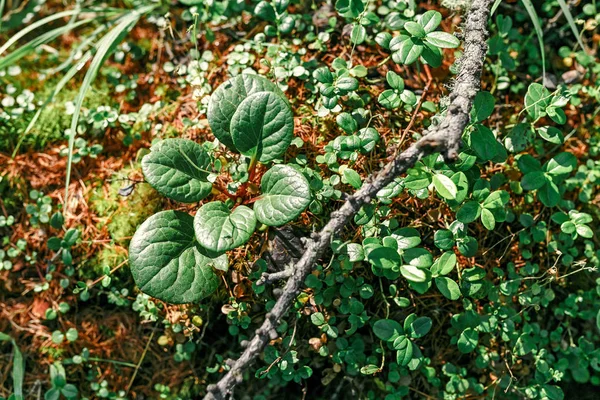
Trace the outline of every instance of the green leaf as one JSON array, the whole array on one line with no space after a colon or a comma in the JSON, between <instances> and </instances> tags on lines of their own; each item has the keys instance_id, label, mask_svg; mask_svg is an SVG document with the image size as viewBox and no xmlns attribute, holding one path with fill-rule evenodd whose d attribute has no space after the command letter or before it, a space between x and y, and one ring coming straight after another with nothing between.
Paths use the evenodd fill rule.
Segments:
<instances>
[{"instance_id":1,"label":"green leaf","mask_svg":"<svg viewBox=\"0 0 600 400\"><path fill-rule=\"evenodd\" d=\"M425 282L429 280L428 271L425 270L412 265L404 265L400 267L401 274L408 280L412 282Z\"/></svg>"},{"instance_id":2,"label":"green leaf","mask_svg":"<svg viewBox=\"0 0 600 400\"><path fill-rule=\"evenodd\" d=\"M402 103L400 97L395 90L391 89L385 89L378 97L378 101L381 105L387 109L394 109L399 107Z\"/></svg>"},{"instance_id":3,"label":"green leaf","mask_svg":"<svg viewBox=\"0 0 600 400\"><path fill-rule=\"evenodd\" d=\"M392 89L394 89L400 92L404 90L405 84L404 86L404 81L401 76L400 76L393 71L388 71L386 75L386 80Z\"/></svg>"},{"instance_id":4,"label":"green leaf","mask_svg":"<svg viewBox=\"0 0 600 400\"><path fill-rule=\"evenodd\" d=\"M358 130L358 125L357 121L353 118L351 114L344 112L339 114L336 118L336 123L348 134L352 134Z\"/></svg>"},{"instance_id":5,"label":"green leaf","mask_svg":"<svg viewBox=\"0 0 600 400\"><path fill-rule=\"evenodd\" d=\"M349 168L345 168L343 171L343 176L345 181L353 187L353 188L358 189L362 186L362 180L359 174L354 170Z\"/></svg>"},{"instance_id":6,"label":"green leaf","mask_svg":"<svg viewBox=\"0 0 600 400\"><path fill-rule=\"evenodd\" d=\"M275 22L277 17L276 16L275 10L271 4L266 1L260 1L256 6L254 10L255 15L256 15L264 20L271 22Z\"/></svg>"},{"instance_id":7,"label":"green leaf","mask_svg":"<svg viewBox=\"0 0 600 400\"><path fill-rule=\"evenodd\" d=\"M474 350L477 345L479 336L477 331L472 328L466 328L460 335L457 343L458 345L458 349L463 353L468 353Z\"/></svg>"},{"instance_id":8,"label":"green leaf","mask_svg":"<svg viewBox=\"0 0 600 400\"><path fill-rule=\"evenodd\" d=\"M532 83L529 87L524 100L525 104L525 108L528 114L532 117L534 121L540 118L545 115L545 111L547 107L551 101L551 95L549 91L542 85L538 83Z\"/></svg>"},{"instance_id":9,"label":"green leaf","mask_svg":"<svg viewBox=\"0 0 600 400\"><path fill-rule=\"evenodd\" d=\"M456 214L456 218L460 221L464 223L469 223L475 221L480 215L482 206L481 208L480 204L476 201L469 201L462 206Z\"/></svg>"},{"instance_id":10,"label":"green leaf","mask_svg":"<svg viewBox=\"0 0 600 400\"><path fill-rule=\"evenodd\" d=\"M254 158L264 163L280 157L288 148L293 138L294 120L290 105L280 96L271 92L261 92L250 95L240 103L231 120L231 135L235 146L241 154Z\"/></svg>"},{"instance_id":11,"label":"green leaf","mask_svg":"<svg viewBox=\"0 0 600 400\"><path fill-rule=\"evenodd\" d=\"M356 44L360 44L364 42L366 38L367 32L365 27L359 24L355 24L351 32L351 38L350 36L351 43Z\"/></svg>"},{"instance_id":12,"label":"green leaf","mask_svg":"<svg viewBox=\"0 0 600 400\"><path fill-rule=\"evenodd\" d=\"M551 159L544 165L544 169L548 174L556 176L567 174L571 172L576 168L577 164L577 159L572 153L566 152L562 152L555 156Z\"/></svg>"},{"instance_id":13,"label":"green leaf","mask_svg":"<svg viewBox=\"0 0 600 400\"><path fill-rule=\"evenodd\" d=\"M417 23L412 21L407 21L404 26L404 29L413 36L420 38L424 38L426 35L426 31L425 31L423 26Z\"/></svg>"},{"instance_id":14,"label":"green leaf","mask_svg":"<svg viewBox=\"0 0 600 400\"><path fill-rule=\"evenodd\" d=\"M443 253L440 257L436 259L432 267L431 266L431 271L434 276L446 275L451 272L454 268L456 264L457 258L453 252L448 251Z\"/></svg>"},{"instance_id":15,"label":"green leaf","mask_svg":"<svg viewBox=\"0 0 600 400\"><path fill-rule=\"evenodd\" d=\"M492 160L497 154L496 145L497 145L497 141L492 131L488 128L482 125L477 124L470 135L470 146L475 152L478 157L484 161Z\"/></svg>"},{"instance_id":16,"label":"green leaf","mask_svg":"<svg viewBox=\"0 0 600 400\"><path fill-rule=\"evenodd\" d=\"M405 264L409 264L416 267L423 268L429 268L433 263L433 258L430 252L423 248L412 248L403 251L403 259Z\"/></svg>"},{"instance_id":17,"label":"green leaf","mask_svg":"<svg viewBox=\"0 0 600 400\"><path fill-rule=\"evenodd\" d=\"M443 174L435 174L433 177L433 183L436 190L440 195L442 197L446 199L452 200L456 198L457 193L458 189L457 189L456 185L450 178Z\"/></svg>"},{"instance_id":18,"label":"green leaf","mask_svg":"<svg viewBox=\"0 0 600 400\"><path fill-rule=\"evenodd\" d=\"M365 9L365 5L362 0L337 0L335 6L336 10L341 14L354 18L358 17Z\"/></svg>"},{"instance_id":19,"label":"green leaf","mask_svg":"<svg viewBox=\"0 0 600 400\"><path fill-rule=\"evenodd\" d=\"M495 103L495 99L493 95L486 91L481 91L477 93L474 99L473 108L471 112L472 122L475 123L479 123L491 116L494 110Z\"/></svg>"},{"instance_id":20,"label":"green leaf","mask_svg":"<svg viewBox=\"0 0 600 400\"><path fill-rule=\"evenodd\" d=\"M242 74L230 79L219 86L213 93L210 98L207 113L208 122L214 135L222 143L231 149L236 150L231 135L231 121L239 105L250 95L262 92L272 92L279 96L285 100L285 96L277 86L276 84L261 76L253 74Z\"/></svg>"},{"instance_id":21,"label":"green leaf","mask_svg":"<svg viewBox=\"0 0 600 400\"><path fill-rule=\"evenodd\" d=\"M403 334L403 330L401 326L397 321L389 319L382 319L375 322L373 326L373 331L376 336L382 340L387 341L394 341L398 337Z\"/></svg>"},{"instance_id":22,"label":"green leaf","mask_svg":"<svg viewBox=\"0 0 600 400\"><path fill-rule=\"evenodd\" d=\"M432 32L440 25L442 18L442 14L437 11L433 10L429 10L424 13L418 20L419 24L423 27L426 33Z\"/></svg>"},{"instance_id":23,"label":"green leaf","mask_svg":"<svg viewBox=\"0 0 600 400\"><path fill-rule=\"evenodd\" d=\"M535 190L539 189L547 183L547 179L545 173L541 171L533 171L524 175L521 183L521 187L525 190L532 191L530 190Z\"/></svg>"},{"instance_id":24,"label":"green leaf","mask_svg":"<svg viewBox=\"0 0 600 400\"><path fill-rule=\"evenodd\" d=\"M376 373L379 372L379 366L372 364L368 364L370 365L362 366L360 370L361 374L366 375L371 375Z\"/></svg>"},{"instance_id":25,"label":"green leaf","mask_svg":"<svg viewBox=\"0 0 600 400\"><path fill-rule=\"evenodd\" d=\"M576 228L576 232L581 236L589 239L593 237L594 235L592 229L586 225L577 225Z\"/></svg>"},{"instance_id":26,"label":"green leaf","mask_svg":"<svg viewBox=\"0 0 600 400\"><path fill-rule=\"evenodd\" d=\"M142 168L145 178L151 186L165 196L173 200L185 203L195 203L205 198L211 193L212 185L207 179L211 161L209 156L200 144L186 139L167 139L159 142L151 147L151 152L142 158Z\"/></svg>"},{"instance_id":27,"label":"green leaf","mask_svg":"<svg viewBox=\"0 0 600 400\"><path fill-rule=\"evenodd\" d=\"M413 248L420 244L421 240L419 232L413 228L408 227L406 228L401 228L394 231L391 235L397 242L398 248L402 250Z\"/></svg>"},{"instance_id":28,"label":"green leaf","mask_svg":"<svg viewBox=\"0 0 600 400\"><path fill-rule=\"evenodd\" d=\"M411 337L416 338L420 338L425 336L430 330L432 326L432 320L428 317L419 317L413 321L410 326L412 331Z\"/></svg>"},{"instance_id":29,"label":"green leaf","mask_svg":"<svg viewBox=\"0 0 600 400\"><path fill-rule=\"evenodd\" d=\"M442 295L451 300L455 300L459 299L461 294L459 286L455 281L447 277L436 277L434 280L436 285L438 289L442 294Z\"/></svg>"},{"instance_id":30,"label":"green leaf","mask_svg":"<svg viewBox=\"0 0 600 400\"><path fill-rule=\"evenodd\" d=\"M425 38L427 42L439 48L450 48L448 49L457 48L460 44L460 40L453 35L445 32L439 31L435 31L427 34Z\"/></svg>"},{"instance_id":31,"label":"green leaf","mask_svg":"<svg viewBox=\"0 0 600 400\"><path fill-rule=\"evenodd\" d=\"M383 246L374 249L368 253L367 257L369 262L373 265L380 268L384 269L392 269L400 265L401 261L400 255L398 253L395 249L388 247L383 247Z\"/></svg>"},{"instance_id":32,"label":"green leaf","mask_svg":"<svg viewBox=\"0 0 600 400\"><path fill-rule=\"evenodd\" d=\"M493 230L495 226L495 218L493 214L489 209L485 208L484 207L481 211L481 219L483 224L485 228L489 230Z\"/></svg>"},{"instance_id":33,"label":"green leaf","mask_svg":"<svg viewBox=\"0 0 600 400\"><path fill-rule=\"evenodd\" d=\"M439 248L443 250L449 250L454 246L455 242L453 232L447 229L443 229L441 230L437 230L434 235L434 244Z\"/></svg>"},{"instance_id":34,"label":"green leaf","mask_svg":"<svg viewBox=\"0 0 600 400\"><path fill-rule=\"evenodd\" d=\"M555 183L551 181L547 181L547 183L538 190L538 196L540 200L545 206L550 207L554 207L560 202L561 198L559 190Z\"/></svg>"},{"instance_id":35,"label":"green leaf","mask_svg":"<svg viewBox=\"0 0 600 400\"><path fill-rule=\"evenodd\" d=\"M241 205L231 210L222 202L218 201L214 201L201 206L194 219L194 228L197 240L204 247L209 250L216 252L222 252L233 249L247 242L254 231L256 226L256 219L254 211L248 207Z\"/></svg>"},{"instance_id":36,"label":"green leaf","mask_svg":"<svg viewBox=\"0 0 600 400\"><path fill-rule=\"evenodd\" d=\"M413 345L412 341L408 340L406 346L402 349L397 351L397 363L402 366L407 366L410 362L412 360L414 348L413 349L414 343Z\"/></svg>"},{"instance_id":37,"label":"green leaf","mask_svg":"<svg viewBox=\"0 0 600 400\"><path fill-rule=\"evenodd\" d=\"M310 186L303 174L292 167L284 165L275 165L262 176L261 183L261 190L262 194L254 204L254 210L257 220L262 223L269 226L280 226L297 218L306 208L309 204L311 200Z\"/></svg>"},{"instance_id":38,"label":"green leaf","mask_svg":"<svg viewBox=\"0 0 600 400\"><path fill-rule=\"evenodd\" d=\"M131 272L135 282L142 292L165 301L177 304L195 302L213 293L218 286L218 279L213 270L213 266L227 265L227 255L214 256L200 246L194 236L194 219L186 213L170 210L160 212L147 219L136 231L131 241L129 249L129 261Z\"/></svg>"},{"instance_id":39,"label":"green leaf","mask_svg":"<svg viewBox=\"0 0 600 400\"><path fill-rule=\"evenodd\" d=\"M314 325L319 326L320 326L326 323L324 315L320 312L316 312L316 313L311 314L311 321Z\"/></svg>"},{"instance_id":40,"label":"green leaf","mask_svg":"<svg viewBox=\"0 0 600 400\"><path fill-rule=\"evenodd\" d=\"M564 141L564 137L562 133L558 128L550 126L544 126L546 127L541 127L537 129L538 134L545 140L551 143L556 144L562 144Z\"/></svg>"},{"instance_id":41,"label":"green leaf","mask_svg":"<svg viewBox=\"0 0 600 400\"><path fill-rule=\"evenodd\" d=\"M433 68L437 68L441 66L443 57L442 56L442 52L439 48L434 46L429 43L424 43L424 47L421 56L423 60Z\"/></svg>"},{"instance_id":42,"label":"green leaf","mask_svg":"<svg viewBox=\"0 0 600 400\"><path fill-rule=\"evenodd\" d=\"M394 61L403 64L408 65L412 63L418 59L422 52L424 47L422 43L419 39L413 38L408 38L401 43L398 52L394 53L395 57Z\"/></svg>"}]
</instances>

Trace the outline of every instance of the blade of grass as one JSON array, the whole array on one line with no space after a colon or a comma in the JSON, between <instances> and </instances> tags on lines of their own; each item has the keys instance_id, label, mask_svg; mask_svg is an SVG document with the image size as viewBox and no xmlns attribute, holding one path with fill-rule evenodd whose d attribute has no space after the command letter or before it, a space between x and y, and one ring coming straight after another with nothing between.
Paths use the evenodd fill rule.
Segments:
<instances>
[{"instance_id":1,"label":"blade of grass","mask_svg":"<svg viewBox=\"0 0 600 400\"><path fill-rule=\"evenodd\" d=\"M0 0L0 30L1 32L2 24L2 19L4 11L5 5L5 0Z\"/></svg>"},{"instance_id":2,"label":"blade of grass","mask_svg":"<svg viewBox=\"0 0 600 400\"><path fill-rule=\"evenodd\" d=\"M74 60L76 56L84 51L89 47L93 45L94 42L101 33L106 30L110 26L107 24L102 24L91 33L84 38L70 53L68 58L56 67L44 70L42 72L47 75L52 75L57 73L72 65Z\"/></svg>"},{"instance_id":3,"label":"blade of grass","mask_svg":"<svg viewBox=\"0 0 600 400\"><path fill-rule=\"evenodd\" d=\"M93 21L95 19L91 18L89 19L79 21L69 26L65 26L54 29L35 38L6 56L0 59L0 70L12 65L18 60L36 50L39 46L47 43L75 28Z\"/></svg>"},{"instance_id":4,"label":"blade of grass","mask_svg":"<svg viewBox=\"0 0 600 400\"><path fill-rule=\"evenodd\" d=\"M15 400L23 400L23 392L24 370L24 363L22 354L14 339L10 336L4 333L0 332L0 341L8 341L12 342L14 354L13 359L13 367L12 371L13 377L13 391Z\"/></svg>"},{"instance_id":5,"label":"blade of grass","mask_svg":"<svg viewBox=\"0 0 600 400\"><path fill-rule=\"evenodd\" d=\"M23 29L18 32L7 41L0 49L0 54L4 53L5 51L20 39L28 34L34 30L48 23L65 17L74 15L78 14L82 10L76 9L64 11L44 18L30 25Z\"/></svg>"},{"instance_id":6,"label":"blade of grass","mask_svg":"<svg viewBox=\"0 0 600 400\"><path fill-rule=\"evenodd\" d=\"M583 51L587 53L586 49L583 43L578 29L568 6L565 0L557 0L559 5L562 10L573 33L579 45Z\"/></svg>"},{"instance_id":7,"label":"blade of grass","mask_svg":"<svg viewBox=\"0 0 600 400\"><path fill-rule=\"evenodd\" d=\"M87 71L76 99L74 113L71 122L69 135L68 154L65 189L65 210L67 209L68 195L68 190L71 177L74 145L77 126L84 98L87 92L90 88L98 72L104 61L121 40L137 22L141 16L155 8L155 6L147 6L138 10L134 10L121 18L119 23L106 34L97 44L97 51Z\"/></svg>"},{"instance_id":8,"label":"blade of grass","mask_svg":"<svg viewBox=\"0 0 600 400\"><path fill-rule=\"evenodd\" d=\"M545 57L544 44L543 31L541 27L539 19L531 0L522 0L523 3L532 21L536 35L538 39L542 61L542 80L544 80L546 76L545 69L546 68L545 63Z\"/></svg>"},{"instance_id":9,"label":"blade of grass","mask_svg":"<svg viewBox=\"0 0 600 400\"><path fill-rule=\"evenodd\" d=\"M92 57L92 53L89 51L84 54L85 55L72 66L61 79L41 106L39 107L23 133L22 134L12 154L12 158L14 159L18 152L22 143L31 130L32 130L45 108L64 87L83 67Z\"/></svg>"},{"instance_id":10,"label":"blade of grass","mask_svg":"<svg viewBox=\"0 0 600 400\"><path fill-rule=\"evenodd\" d=\"M503 0L495 0L495 1L491 9L490 16L490 17L494 15L495 12L500 5L502 1Z\"/></svg>"}]
</instances>

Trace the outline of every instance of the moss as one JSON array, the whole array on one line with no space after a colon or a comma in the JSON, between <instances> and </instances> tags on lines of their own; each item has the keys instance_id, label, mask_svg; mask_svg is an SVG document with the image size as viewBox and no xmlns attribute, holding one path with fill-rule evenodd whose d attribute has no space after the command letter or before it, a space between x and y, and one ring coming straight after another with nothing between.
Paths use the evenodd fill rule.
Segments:
<instances>
[{"instance_id":1,"label":"moss","mask_svg":"<svg viewBox=\"0 0 600 400\"><path fill-rule=\"evenodd\" d=\"M90 198L91 207L100 219L99 228L106 226L112 241L91 260L88 271L92 274L89 278L96 277L102 273L103 267L113 268L125 261L127 255L126 248L137 227L146 219L160 209L162 202L162 197L149 185L145 183L136 184L132 193L128 196L119 196L119 189L127 184L126 178L138 168L126 167L113 176L113 181L107 185L102 185L94 189Z\"/></svg>"},{"instance_id":2,"label":"moss","mask_svg":"<svg viewBox=\"0 0 600 400\"><path fill-rule=\"evenodd\" d=\"M126 178L137 169L126 167L114 176L113 182L108 187L108 196L106 196L102 186L95 189L90 199L93 208L98 215L102 220L101 224L107 226L111 239L120 245L126 246L134 233L138 225L158 210L162 204L162 197L149 185L145 183L136 184L132 193L128 196L123 196L119 195L119 189L128 183L124 178Z\"/></svg>"},{"instance_id":3,"label":"moss","mask_svg":"<svg viewBox=\"0 0 600 400\"><path fill-rule=\"evenodd\" d=\"M79 86L74 84L73 87L65 87L55 97L53 101L46 105L34 127L23 140L20 147L20 153L29 150L42 150L48 145L65 140L64 131L69 128L72 116L67 114L65 103L74 100L78 94ZM37 110L31 112L0 127L0 151L7 152L12 152ZM85 98L83 107L89 109L104 105L109 105L113 103L111 96L111 90L108 83L97 79L95 85ZM36 102L43 102L49 97L57 82L46 82L40 89L34 92Z\"/></svg>"}]
</instances>

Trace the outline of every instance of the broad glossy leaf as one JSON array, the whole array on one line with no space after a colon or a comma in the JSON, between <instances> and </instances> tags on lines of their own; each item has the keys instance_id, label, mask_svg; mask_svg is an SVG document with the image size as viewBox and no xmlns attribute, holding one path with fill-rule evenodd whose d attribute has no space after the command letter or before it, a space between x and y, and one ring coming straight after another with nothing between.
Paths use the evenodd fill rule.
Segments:
<instances>
[{"instance_id":1,"label":"broad glossy leaf","mask_svg":"<svg viewBox=\"0 0 600 400\"><path fill-rule=\"evenodd\" d=\"M546 127L541 127L537 129L538 134L545 140L551 143L556 144L562 144L564 140L564 137L562 133L558 128L550 126L544 126Z\"/></svg>"},{"instance_id":2,"label":"broad glossy leaf","mask_svg":"<svg viewBox=\"0 0 600 400\"><path fill-rule=\"evenodd\" d=\"M562 152L555 156L551 159L545 164L544 169L547 173L554 176L559 175L567 174L573 171L577 164L577 159L572 153L566 152Z\"/></svg>"},{"instance_id":3,"label":"broad glossy leaf","mask_svg":"<svg viewBox=\"0 0 600 400\"><path fill-rule=\"evenodd\" d=\"M160 212L150 217L138 228L131 241L129 249L129 256L131 272L136 283L141 291L149 295L171 303L184 303L195 302L209 295L215 291L218 285L218 279L212 268L226 269L228 264L227 256L223 254L219 256L212 254L198 244L194 234L194 219L189 214L171 210Z\"/></svg>"},{"instance_id":4,"label":"broad glossy leaf","mask_svg":"<svg viewBox=\"0 0 600 400\"><path fill-rule=\"evenodd\" d=\"M481 212L481 208L480 204L476 201L470 201L465 203L457 213L456 216L458 220L464 223L469 223L475 221L479 217Z\"/></svg>"},{"instance_id":5,"label":"broad glossy leaf","mask_svg":"<svg viewBox=\"0 0 600 400\"><path fill-rule=\"evenodd\" d=\"M417 230L413 228L408 227L395 230L391 235L397 242L397 248L403 250L412 248L418 246L421 242L420 234Z\"/></svg>"},{"instance_id":6,"label":"broad glossy leaf","mask_svg":"<svg viewBox=\"0 0 600 400\"><path fill-rule=\"evenodd\" d=\"M410 362L412 360L414 348L414 343L413 345L412 341L408 340L406 347L401 350L397 350L397 363L402 366L407 366Z\"/></svg>"},{"instance_id":7,"label":"broad glossy leaf","mask_svg":"<svg viewBox=\"0 0 600 400\"><path fill-rule=\"evenodd\" d=\"M378 98L378 102L384 107L388 109L394 109L400 106L402 102L399 95L397 94L395 90L391 89L386 89L380 94Z\"/></svg>"},{"instance_id":8,"label":"broad glossy leaf","mask_svg":"<svg viewBox=\"0 0 600 400\"><path fill-rule=\"evenodd\" d=\"M423 27L426 33L432 32L440 25L442 18L442 14L437 11L433 10L429 10L424 13L418 20L418 21Z\"/></svg>"},{"instance_id":9,"label":"broad glossy leaf","mask_svg":"<svg viewBox=\"0 0 600 400\"><path fill-rule=\"evenodd\" d=\"M455 300L459 299L461 294L459 286L456 282L449 278L445 277L437 277L434 281L439 291L447 298L451 300Z\"/></svg>"},{"instance_id":10,"label":"broad glossy leaf","mask_svg":"<svg viewBox=\"0 0 600 400\"><path fill-rule=\"evenodd\" d=\"M433 258L430 252L423 248L412 248L403 251L403 259L405 264L409 264L421 268L426 268L430 267L433 263Z\"/></svg>"},{"instance_id":11,"label":"broad glossy leaf","mask_svg":"<svg viewBox=\"0 0 600 400\"><path fill-rule=\"evenodd\" d=\"M398 337L403 334L403 330L401 325L397 321L389 319L383 319L375 322L373 326L373 331L378 338L385 341L394 341Z\"/></svg>"},{"instance_id":12,"label":"broad glossy leaf","mask_svg":"<svg viewBox=\"0 0 600 400\"><path fill-rule=\"evenodd\" d=\"M407 21L404 26L404 29L412 35L416 37L421 38L425 37L426 33L426 32L423 27L423 26L418 23L411 21Z\"/></svg>"},{"instance_id":13,"label":"broad glossy leaf","mask_svg":"<svg viewBox=\"0 0 600 400\"><path fill-rule=\"evenodd\" d=\"M460 44L460 40L453 35L446 32L440 31L435 31L427 34L425 38L427 42L437 47L442 48L448 48L450 49L458 47Z\"/></svg>"},{"instance_id":14,"label":"broad glossy leaf","mask_svg":"<svg viewBox=\"0 0 600 400\"><path fill-rule=\"evenodd\" d=\"M492 131L488 128L482 125L476 124L474 130L470 134L470 145L480 159L487 161L492 160L497 154L497 146L496 148L497 141Z\"/></svg>"},{"instance_id":15,"label":"broad glossy leaf","mask_svg":"<svg viewBox=\"0 0 600 400\"><path fill-rule=\"evenodd\" d=\"M211 96L207 112L207 116L212 132L219 141L231 149L236 150L231 136L230 127L231 121L235 112L244 99L253 94L261 92L271 92L279 96L285 100L285 96L277 86L276 84L261 76L252 74L242 74L230 79L222 84L215 90Z\"/></svg>"},{"instance_id":16,"label":"broad glossy leaf","mask_svg":"<svg viewBox=\"0 0 600 400\"><path fill-rule=\"evenodd\" d=\"M421 54L423 50L424 46L420 40L415 38L408 38L401 43L398 52L393 54L398 58L393 60L402 64L408 65L412 63L418 59Z\"/></svg>"},{"instance_id":17,"label":"broad glossy leaf","mask_svg":"<svg viewBox=\"0 0 600 400\"><path fill-rule=\"evenodd\" d=\"M205 198L211 193L212 184L206 180L210 172L210 158L201 145L190 140L182 139L167 139L157 143L151 147L151 152L142 158L142 168L145 178L149 184L162 194L173 200L185 203L192 203L197 202Z\"/></svg>"},{"instance_id":18,"label":"broad glossy leaf","mask_svg":"<svg viewBox=\"0 0 600 400\"><path fill-rule=\"evenodd\" d=\"M479 123L488 118L493 113L495 104L495 100L494 96L490 93L486 91L481 91L477 93L474 99L473 108L471 112L471 117L473 122Z\"/></svg>"},{"instance_id":19,"label":"broad glossy leaf","mask_svg":"<svg viewBox=\"0 0 600 400\"><path fill-rule=\"evenodd\" d=\"M447 229L443 229L441 230L437 230L434 235L434 244L439 248L443 250L448 250L453 247L455 242L453 232Z\"/></svg>"},{"instance_id":20,"label":"broad glossy leaf","mask_svg":"<svg viewBox=\"0 0 600 400\"><path fill-rule=\"evenodd\" d=\"M429 271L410 265L404 265L400 267L401 274L408 280L412 282L426 282L430 277Z\"/></svg>"},{"instance_id":21,"label":"broad glossy leaf","mask_svg":"<svg viewBox=\"0 0 600 400\"><path fill-rule=\"evenodd\" d=\"M547 181L547 183L538 190L538 196L540 200L545 206L550 207L554 207L559 203L561 199L560 192L558 188L555 183L551 181Z\"/></svg>"},{"instance_id":22,"label":"broad glossy leaf","mask_svg":"<svg viewBox=\"0 0 600 400\"><path fill-rule=\"evenodd\" d=\"M460 335L457 343L459 350L463 353L468 353L474 350L477 345L479 336L477 331L472 328L466 328Z\"/></svg>"},{"instance_id":23,"label":"broad glossy leaf","mask_svg":"<svg viewBox=\"0 0 600 400\"><path fill-rule=\"evenodd\" d=\"M485 208L483 208L481 212L481 219L483 224L485 228L489 230L493 230L495 226L495 218L493 214L489 209Z\"/></svg>"},{"instance_id":24,"label":"broad glossy leaf","mask_svg":"<svg viewBox=\"0 0 600 400\"><path fill-rule=\"evenodd\" d=\"M204 247L209 250L217 252L222 252L233 249L247 242L254 231L256 226L256 218L253 210L243 205L231 210L223 203L219 201L214 201L201 206L194 219L194 228L197 240Z\"/></svg>"},{"instance_id":25,"label":"broad glossy leaf","mask_svg":"<svg viewBox=\"0 0 600 400\"><path fill-rule=\"evenodd\" d=\"M367 257L370 263L375 266L384 269L395 269L401 262L400 256L396 250L392 248L386 247L378 247L369 252Z\"/></svg>"},{"instance_id":26,"label":"broad glossy leaf","mask_svg":"<svg viewBox=\"0 0 600 400\"><path fill-rule=\"evenodd\" d=\"M527 112L535 121L544 115L546 107L550 104L551 99L551 95L549 91L542 85L538 83L532 83L529 87L524 100L525 104L525 108Z\"/></svg>"},{"instance_id":27,"label":"broad glossy leaf","mask_svg":"<svg viewBox=\"0 0 600 400\"><path fill-rule=\"evenodd\" d=\"M261 190L262 194L258 200L254 203L254 210L257 220L265 225L274 226L280 226L297 218L306 208L309 204L311 200L310 186L303 174L290 166L282 165L275 165L263 175L261 182Z\"/></svg>"},{"instance_id":28,"label":"broad glossy leaf","mask_svg":"<svg viewBox=\"0 0 600 400\"><path fill-rule=\"evenodd\" d=\"M456 264L457 259L456 255L452 252L448 251L448 252L443 253L440 257L436 259L431 269L433 276L446 275L451 272L454 268Z\"/></svg>"},{"instance_id":29,"label":"broad glossy leaf","mask_svg":"<svg viewBox=\"0 0 600 400\"><path fill-rule=\"evenodd\" d=\"M414 338L420 338L424 336L431 330L432 324L432 320L428 317L418 317L410 324L411 332L412 330L411 336Z\"/></svg>"},{"instance_id":30,"label":"broad glossy leaf","mask_svg":"<svg viewBox=\"0 0 600 400\"><path fill-rule=\"evenodd\" d=\"M539 189L547 183L547 179L545 174L541 171L531 171L533 172L526 173L523 177L521 183L522 189L530 191Z\"/></svg>"},{"instance_id":31,"label":"broad glossy leaf","mask_svg":"<svg viewBox=\"0 0 600 400\"><path fill-rule=\"evenodd\" d=\"M288 148L293 138L294 122L293 115L288 103L280 96L271 92L259 92L251 95L241 102L234 114L231 121L231 135L235 146L239 152L246 156L253 157L262 162L268 162L280 157Z\"/></svg>"},{"instance_id":32,"label":"broad glossy leaf","mask_svg":"<svg viewBox=\"0 0 600 400\"><path fill-rule=\"evenodd\" d=\"M440 195L442 197L446 199L451 200L455 199L458 191L456 185L450 178L445 175L440 173L433 176L433 183L436 190Z\"/></svg>"}]
</instances>

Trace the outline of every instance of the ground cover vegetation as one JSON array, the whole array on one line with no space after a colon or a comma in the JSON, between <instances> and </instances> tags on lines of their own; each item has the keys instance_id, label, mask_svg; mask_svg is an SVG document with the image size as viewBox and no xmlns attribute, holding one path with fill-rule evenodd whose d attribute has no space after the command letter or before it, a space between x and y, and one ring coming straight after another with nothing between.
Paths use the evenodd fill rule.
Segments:
<instances>
[{"instance_id":1,"label":"ground cover vegetation","mask_svg":"<svg viewBox=\"0 0 600 400\"><path fill-rule=\"evenodd\" d=\"M600 209L600 63L598 56L600 11L595 1L535 0L450 0L418 2L407 0L143 0L106 1L0 0L0 399L370 399L593 399L600 390Z\"/></svg>"}]
</instances>

